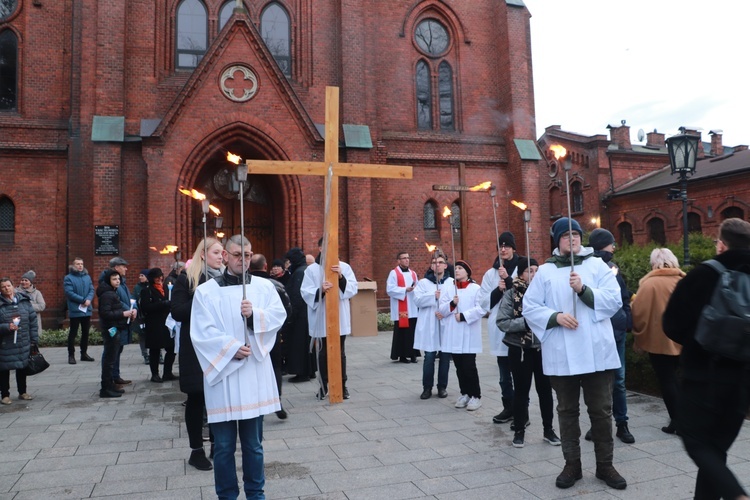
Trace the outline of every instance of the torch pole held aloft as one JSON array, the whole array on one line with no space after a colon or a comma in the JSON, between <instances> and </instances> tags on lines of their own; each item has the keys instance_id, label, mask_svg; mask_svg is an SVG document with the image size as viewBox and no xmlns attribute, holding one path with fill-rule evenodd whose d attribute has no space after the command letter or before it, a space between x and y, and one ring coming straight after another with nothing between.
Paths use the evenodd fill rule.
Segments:
<instances>
[{"instance_id":1,"label":"torch pole held aloft","mask_svg":"<svg viewBox=\"0 0 750 500\"><path fill-rule=\"evenodd\" d=\"M500 249L499 234L497 219L496 208L496 186L492 185L488 191L490 195L492 204L494 221L494 226L496 235L495 239L499 264L501 266L505 265L501 257Z\"/></svg>"},{"instance_id":2,"label":"torch pole held aloft","mask_svg":"<svg viewBox=\"0 0 750 500\"><path fill-rule=\"evenodd\" d=\"M568 156L563 163L563 168L565 172L568 221L569 229L568 236L571 267L571 273L575 272L574 256L572 240L572 216L570 192L569 173L572 167L572 161ZM573 296L573 316L576 316L577 295L574 289L572 290Z\"/></svg>"},{"instance_id":3,"label":"torch pole held aloft","mask_svg":"<svg viewBox=\"0 0 750 500\"><path fill-rule=\"evenodd\" d=\"M247 164L240 162L237 167L237 177L239 184L239 193L238 195L240 207L241 236L242 270L242 281L243 301L246 300L246 278L247 264L245 259L244 212L244 197L245 183L247 180L248 169Z\"/></svg>"}]
</instances>

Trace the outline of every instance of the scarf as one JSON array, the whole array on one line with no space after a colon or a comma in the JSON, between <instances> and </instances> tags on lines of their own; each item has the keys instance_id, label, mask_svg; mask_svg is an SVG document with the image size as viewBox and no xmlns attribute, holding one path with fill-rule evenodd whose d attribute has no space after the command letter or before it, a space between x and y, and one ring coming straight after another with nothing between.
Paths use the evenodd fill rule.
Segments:
<instances>
[{"instance_id":1,"label":"scarf","mask_svg":"<svg viewBox=\"0 0 750 500\"><path fill-rule=\"evenodd\" d=\"M214 269L210 267L207 267L208 279L210 280L222 275L222 273L221 269Z\"/></svg>"},{"instance_id":2,"label":"scarf","mask_svg":"<svg viewBox=\"0 0 750 500\"><path fill-rule=\"evenodd\" d=\"M523 301L524 294L528 288L528 284L523 280L519 278L513 279L513 317L518 318L522 317ZM527 328L521 338L521 347L524 348L531 347L533 342L533 333Z\"/></svg>"},{"instance_id":3,"label":"scarf","mask_svg":"<svg viewBox=\"0 0 750 500\"><path fill-rule=\"evenodd\" d=\"M467 288L470 283L472 283L472 280L466 280L468 281L463 281L461 282L457 281L455 282L457 289L463 289Z\"/></svg>"},{"instance_id":4,"label":"scarf","mask_svg":"<svg viewBox=\"0 0 750 500\"><path fill-rule=\"evenodd\" d=\"M158 284L154 282L153 285L154 289L156 289L162 296L163 297L165 296L163 284Z\"/></svg>"},{"instance_id":5,"label":"scarf","mask_svg":"<svg viewBox=\"0 0 750 500\"><path fill-rule=\"evenodd\" d=\"M398 301L398 324L399 328L409 328L409 321L407 295L405 295L404 299ZM404 271L401 270L400 266L394 269L397 279L397 287L406 287L404 275ZM412 281L412 285L415 285L417 281L416 273L412 270L407 269L407 271L411 273Z\"/></svg>"}]
</instances>

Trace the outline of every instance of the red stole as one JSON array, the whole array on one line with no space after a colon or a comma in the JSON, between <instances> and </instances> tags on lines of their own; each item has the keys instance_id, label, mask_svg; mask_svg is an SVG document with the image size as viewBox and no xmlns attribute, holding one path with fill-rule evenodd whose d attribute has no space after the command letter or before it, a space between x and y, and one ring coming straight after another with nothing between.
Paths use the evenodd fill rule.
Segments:
<instances>
[{"instance_id":1,"label":"red stole","mask_svg":"<svg viewBox=\"0 0 750 500\"><path fill-rule=\"evenodd\" d=\"M398 324L399 328L409 328L409 321L407 297L405 294L404 300L398 300ZM404 276L399 266L395 267L395 272L397 279L397 287L406 287ZM413 270L409 270L412 277L412 286L416 286L417 278L416 274Z\"/></svg>"}]
</instances>

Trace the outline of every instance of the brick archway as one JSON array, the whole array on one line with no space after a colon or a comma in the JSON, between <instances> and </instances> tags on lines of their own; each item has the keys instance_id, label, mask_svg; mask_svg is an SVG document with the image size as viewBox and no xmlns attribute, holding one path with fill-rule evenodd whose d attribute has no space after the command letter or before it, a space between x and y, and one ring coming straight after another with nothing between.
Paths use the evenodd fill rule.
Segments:
<instances>
[{"instance_id":1,"label":"brick archway","mask_svg":"<svg viewBox=\"0 0 750 500\"><path fill-rule=\"evenodd\" d=\"M245 123L238 122L228 125L206 136L193 150L181 167L178 178L178 187L194 188L207 195L213 204L221 209L224 222L222 230L228 236L240 230L239 206L237 192L232 193L230 185L234 166L226 161L226 153L230 151L244 158L289 160L288 156L277 141L261 131ZM244 195L245 215L245 235L251 240L255 253L264 253L270 260L283 254L287 249L301 241L301 215L296 207L300 206L301 190L299 182L295 176L251 175L248 179ZM177 238L181 246L191 253L202 237L202 212L198 202L178 193L176 201ZM209 213L207 227L208 235L214 234L215 217Z\"/></svg>"}]
</instances>

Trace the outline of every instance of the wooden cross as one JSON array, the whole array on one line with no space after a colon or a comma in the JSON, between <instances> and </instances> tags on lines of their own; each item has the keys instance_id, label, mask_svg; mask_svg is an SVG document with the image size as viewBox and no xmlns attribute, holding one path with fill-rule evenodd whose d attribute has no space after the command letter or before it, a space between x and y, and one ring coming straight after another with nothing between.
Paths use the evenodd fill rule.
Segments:
<instances>
[{"instance_id":1,"label":"wooden cross","mask_svg":"<svg viewBox=\"0 0 750 500\"><path fill-rule=\"evenodd\" d=\"M339 264L338 247L338 180L339 176L352 177L412 179L412 166L389 166L370 164L339 163L339 87L326 87L325 130L325 153L323 162L246 160L249 174L272 174L309 175L326 176L332 170L330 189L326 193L328 209L325 221L325 233L327 237L327 246L324 250L325 261L322 266L325 279L334 284L333 292L338 291L338 276L331 271L331 267ZM343 391L341 370L339 308L338 292L327 295L334 300L325 300L329 396L329 403L338 403L343 401Z\"/></svg>"}]
</instances>

